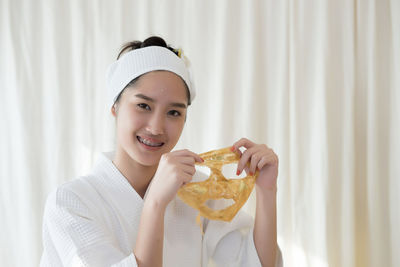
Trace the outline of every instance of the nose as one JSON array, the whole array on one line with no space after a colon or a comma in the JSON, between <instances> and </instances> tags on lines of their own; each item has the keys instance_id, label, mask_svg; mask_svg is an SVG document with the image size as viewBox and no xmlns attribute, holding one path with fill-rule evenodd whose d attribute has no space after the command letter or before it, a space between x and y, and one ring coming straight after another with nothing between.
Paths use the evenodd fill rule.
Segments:
<instances>
[{"instance_id":1,"label":"nose","mask_svg":"<svg viewBox=\"0 0 400 267\"><path fill-rule=\"evenodd\" d=\"M164 116L162 116L162 114L153 113L151 117L150 116L147 125L146 130L153 135L159 135L164 134Z\"/></svg>"}]
</instances>

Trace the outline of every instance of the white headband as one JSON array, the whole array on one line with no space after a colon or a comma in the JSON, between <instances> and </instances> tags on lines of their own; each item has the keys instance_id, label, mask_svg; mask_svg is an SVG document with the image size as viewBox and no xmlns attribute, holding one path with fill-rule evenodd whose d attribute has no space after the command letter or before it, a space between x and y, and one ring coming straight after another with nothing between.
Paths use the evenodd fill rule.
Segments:
<instances>
[{"instance_id":1,"label":"white headband","mask_svg":"<svg viewBox=\"0 0 400 267\"><path fill-rule=\"evenodd\" d=\"M191 81L191 74L185 64L184 60L167 48L158 46L151 46L133 50L125 54L118 60L110 65L107 72L108 104L111 107L123 89L134 79L143 74L157 70L164 70L173 72L182 78L188 87L190 94L190 101L192 102L196 93L193 85Z\"/></svg>"}]
</instances>

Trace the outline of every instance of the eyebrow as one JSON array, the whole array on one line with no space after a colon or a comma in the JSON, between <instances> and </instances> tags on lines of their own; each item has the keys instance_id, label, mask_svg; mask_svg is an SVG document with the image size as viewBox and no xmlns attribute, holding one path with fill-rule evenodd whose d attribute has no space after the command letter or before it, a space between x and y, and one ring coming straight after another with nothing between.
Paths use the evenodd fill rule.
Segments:
<instances>
[{"instance_id":1,"label":"eyebrow","mask_svg":"<svg viewBox=\"0 0 400 267\"><path fill-rule=\"evenodd\" d=\"M142 99L155 103L153 102L157 102L154 99L142 94L136 94L135 96ZM174 102L175 103L171 103L170 106L181 108L187 109L185 108L187 108L186 104L182 103Z\"/></svg>"}]
</instances>

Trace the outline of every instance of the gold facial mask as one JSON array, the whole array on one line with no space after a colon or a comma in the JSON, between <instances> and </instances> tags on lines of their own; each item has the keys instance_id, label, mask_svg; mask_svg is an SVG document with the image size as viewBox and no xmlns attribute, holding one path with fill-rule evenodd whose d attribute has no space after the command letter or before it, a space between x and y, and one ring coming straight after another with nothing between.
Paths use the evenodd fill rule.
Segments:
<instances>
[{"instance_id":1,"label":"gold facial mask","mask_svg":"<svg viewBox=\"0 0 400 267\"><path fill-rule=\"evenodd\" d=\"M209 167L211 171L210 177L205 181L189 183L181 187L178 191L178 196L188 205L198 210L200 216L213 220L231 221L247 200L254 186L255 180L258 175L258 170L254 176L249 175L241 179L226 179L222 173L222 166L226 164L236 163L240 160L240 156L230 150L230 147L208 152L199 155L204 159L204 163L196 163L197 165L201 165ZM206 201L212 199L212 200L223 199L232 199L235 203L228 207L220 210L215 210L210 208L206 205Z\"/></svg>"}]
</instances>

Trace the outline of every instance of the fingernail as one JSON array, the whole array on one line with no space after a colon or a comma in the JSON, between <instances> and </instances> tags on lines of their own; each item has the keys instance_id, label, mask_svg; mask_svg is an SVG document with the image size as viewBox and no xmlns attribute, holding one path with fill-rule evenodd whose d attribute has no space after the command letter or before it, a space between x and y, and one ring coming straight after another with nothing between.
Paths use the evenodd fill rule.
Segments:
<instances>
[{"instance_id":1,"label":"fingernail","mask_svg":"<svg viewBox=\"0 0 400 267\"><path fill-rule=\"evenodd\" d=\"M232 153L233 152L235 151L235 147L233 145L231 148Z\"/></svg>"},{"instance_id":2,"label":"fingernail","mask_svg":"<svg viewBox=\"0 0 400 267\"><path fill-rule=\"evenodd\" d=\"M240 175L241 171L237 170L236 175Z\"/></svg>"}]
</instances>

